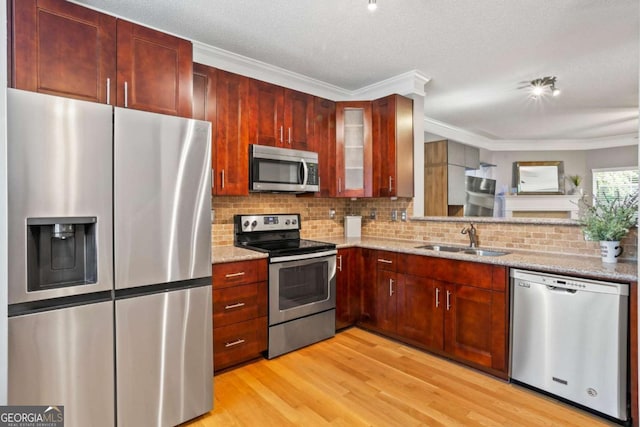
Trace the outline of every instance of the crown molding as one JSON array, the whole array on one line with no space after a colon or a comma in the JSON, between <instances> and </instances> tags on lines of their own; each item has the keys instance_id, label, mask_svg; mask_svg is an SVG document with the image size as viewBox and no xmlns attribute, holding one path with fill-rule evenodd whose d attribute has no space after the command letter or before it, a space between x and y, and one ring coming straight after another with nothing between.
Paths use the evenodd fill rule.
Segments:
<instances>
[{"instance_id":1,"label":"crown molding","mask_svg":"<svg viewBox=\"0 0 640 427\"><path fill-rule=\"evenodd\" d=\"M424 86L430 79L416 69L353 91L333 85L260 61L222 49L194 41L192 41L193 47L193 61L238 74L275 84L336 101L344 101L368 99L374 99L395 93L406 95L425 95Z\"/></svg>"},{"instance_id":2,"label":"crown molding","mask_svg":"<svg viewBox=\"0 0 640 427\"><path fill-rule=\"evenodd\" d=\"M425 96L425 86L431 79L417 70L413 70L394 76L385 80L373 84L351 92L352 99L376 99L394 93L402 95L412 95Z\"/></svg>"},{"instance_id":3,"label":"crown molding","mask_svg":"<svg viewBox=\"0 0 640 427\"><path fill-rule=\"evenodd\" d=\"M445 139L449 139L466 144L493 151L532 151L589 150L622 146L638 145L638 133L633 133L600 138L578 139L517 139L507 140L489 138L432 118L424 117L424 131L433 134L441 136Z\"/></svg>"}]
</instances>

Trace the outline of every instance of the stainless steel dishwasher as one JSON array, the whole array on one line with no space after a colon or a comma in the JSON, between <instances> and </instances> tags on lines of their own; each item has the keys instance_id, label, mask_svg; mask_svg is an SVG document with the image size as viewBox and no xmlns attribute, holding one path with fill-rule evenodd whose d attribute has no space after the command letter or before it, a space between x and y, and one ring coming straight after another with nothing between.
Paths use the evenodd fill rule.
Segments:
<instances>
[{"instance_id":1,"label":"stainless steel dishwasher","mask_svg":"<svg viewBox=\"0 0 640 427\"><path fill-rule=\"evenodd\" d=\"M627 388L627 363L628 285L590 280L511 269L511 377L514 382L531 386L621 421L628 421Z\"/></svg>"}]
</instances>

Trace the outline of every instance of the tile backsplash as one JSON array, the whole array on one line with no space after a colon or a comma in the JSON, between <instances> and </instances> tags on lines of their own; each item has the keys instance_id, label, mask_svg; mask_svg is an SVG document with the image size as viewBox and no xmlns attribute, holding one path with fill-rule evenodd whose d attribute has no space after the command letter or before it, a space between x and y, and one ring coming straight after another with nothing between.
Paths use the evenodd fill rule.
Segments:
<instances>
[{"instance_id":1,"label":"tile backsplash","mask_svg":"<svg viewBox=\"0 0 640 427\"><path fill-rule=\"evenodd\" d=\"M412 199L356 199L299 197L288 194L255 193L247 197L213 197L212 207L215 211L215 219L212 229L212 245L233 245L233 214L273 213L300 213L302 224L301 234L303 238L340 237L344 236L344 215L362 215L362 235L369 237L389 238L460 244L468 244L468 237L460 232L465 223L450 221L401 221L401 211L406 209L409 219L412 215L413 208ZM480 246L529 250L578 255L599 256L599 242L585 241L580 227L573 225L488 223L483 222L476 224ZM637 230L632 230L622 243L624 248L623 259L637 259ZM391 220L394 209L397 213L397 221ZM331 219L329 214L331 209L335 210L335 218ZM376 219L371 219L370 214L373 209L376 213Z\"/></svg>"}]
</instances>

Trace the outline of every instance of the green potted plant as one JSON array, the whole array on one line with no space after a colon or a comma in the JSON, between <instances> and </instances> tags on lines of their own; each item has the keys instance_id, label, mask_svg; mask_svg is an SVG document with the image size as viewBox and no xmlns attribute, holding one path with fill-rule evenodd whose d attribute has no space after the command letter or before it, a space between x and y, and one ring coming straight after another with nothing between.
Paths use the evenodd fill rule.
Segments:
<instances>
[{"instance_id":1,"label":"green potted plant","mask_svg":"<svg viewBox=\"0 0 640 427\"><path fill-rule=\"evenodd\" d=\"M582 176L578 175L569 175L565 178L571 183L572 187L569 191L569 194L575 194L576 192L580 192L581 194L580 184L581 184L583 180Z\"/></svg>"},{"instance_id":2,"label":"green potted plant","mask_svg":"<svg viewBox=\"0 0 640 427\"><path fill-rule=\"evenodd\" d=\"M579 221L588 240L600 241L601 254L603 262L615 263L623 251L619 241L624 238L631 228L637 225L638 197L637 192L621 198L619 194L613 197L602 196L592 205L588 205L585 200L581 198L581 209Z\"/></svg>"}]
</instances>

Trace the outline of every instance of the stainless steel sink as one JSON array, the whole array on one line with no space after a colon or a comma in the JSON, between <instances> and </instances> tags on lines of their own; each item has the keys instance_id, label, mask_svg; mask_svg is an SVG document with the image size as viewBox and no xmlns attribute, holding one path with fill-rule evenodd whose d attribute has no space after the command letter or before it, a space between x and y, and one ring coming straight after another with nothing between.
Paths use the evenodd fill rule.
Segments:
<instances>
[{"instance_id":1,"label":"stainless steel sink","mask_svg":"<svg viewBox=\"0 0 640 427\"><path fill-rule=\"evenodd\" d=\"M462 253L471 255L484 256L500 256L508 254L508 252L491 250L485 249L478 249L465 247L444 245L432 244L434 245L424 245L416 247L418 249L422 249L445 252Z\"/></svg>"},{"instance_id":2,"label":"stainless steel sink","mask_svg":"<svg viewBox=\"0 0 640 427\"><path fill-rule=\"evenodd\" d=\"M422 245L424 246L419 246L415 248L422 249L424 249L436 251L451 252L461 252L466 250L466 248L462 247L451 246L441 245Z\"/></svg>"},{"instance_id":3,"label":"stainless steel sink","mask_svg":"<svg viewBox=\"0 0 640 427\"><path fill-rule=\"evenodd\" d=\"M502 256L508 254L508 252L500 251L489 250L479 249L467 249L463 251L466 255L467 254L482 256Z\"/></svg>"}]
</instances>

